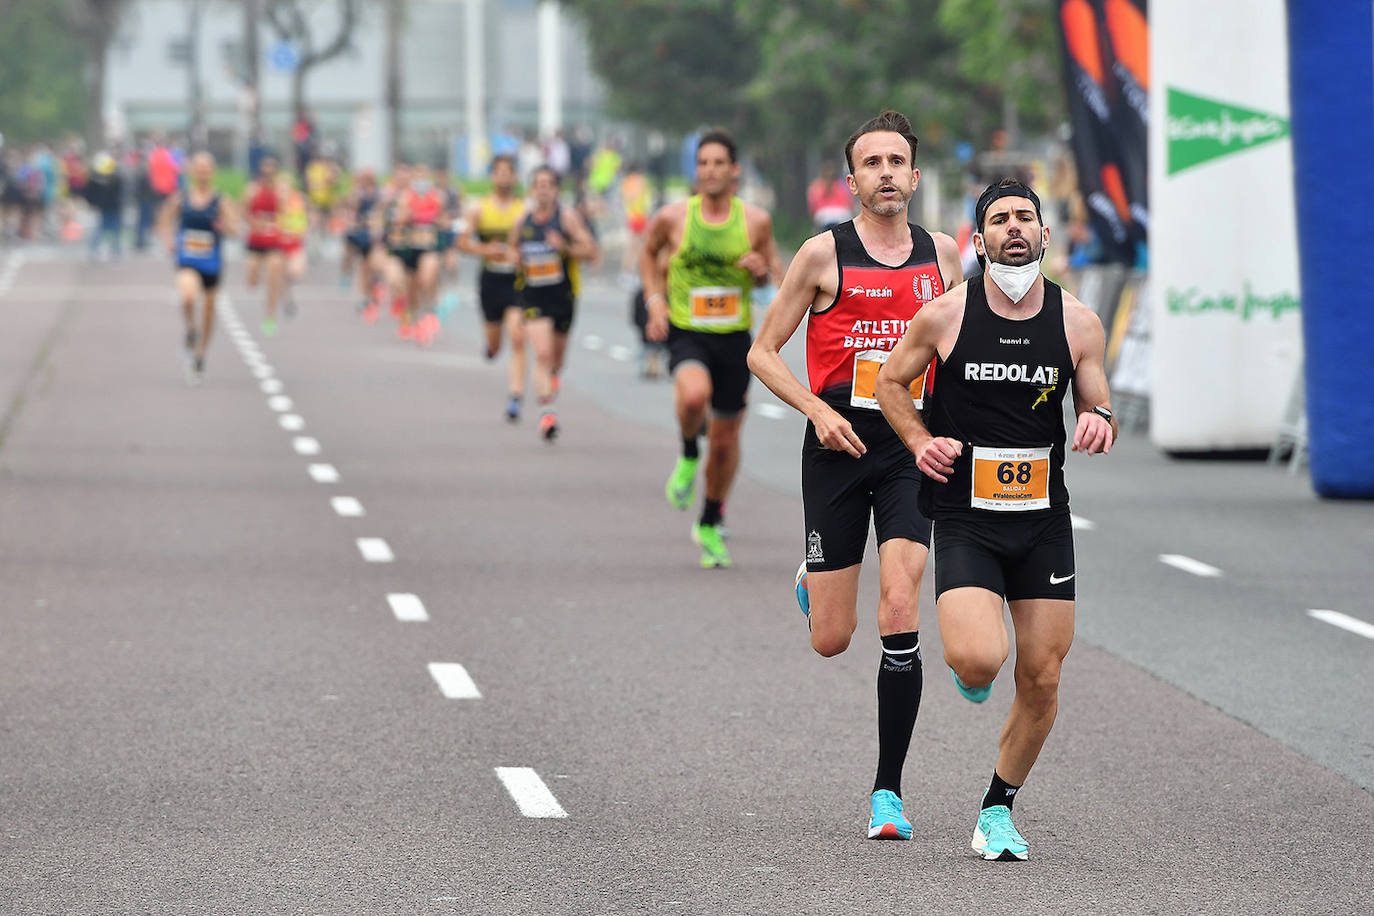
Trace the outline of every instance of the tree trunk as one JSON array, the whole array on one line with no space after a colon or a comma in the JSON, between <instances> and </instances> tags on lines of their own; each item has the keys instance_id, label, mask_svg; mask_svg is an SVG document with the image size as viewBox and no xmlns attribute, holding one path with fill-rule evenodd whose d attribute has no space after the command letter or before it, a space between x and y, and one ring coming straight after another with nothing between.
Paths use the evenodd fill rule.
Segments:
<instances>
[{"instance_id":1,"label":"tree trunk","mask_svg":"<svg viewBox=\"0 0 1374 916\"><path fill-rule=\"evenodd\" d=\"M99 32L88 35L89 53L87 84L86 138L90 149L94 150L103 149L106 142L104 108L107 52L110 36Z\"/></svg>"},{"instance_id":2,"label":"tree trunk","mask_svg":"<svg viewBox=\"0 0 1374 916\"><path fill-rule=\"evenodd\" d=\"M260 63L261 53L258 37L258 24L260 17L260 0L244 0L243 5L244 12L243 35L246 90L249 94L249 105L247 116L248 149L250 150L261 141Z\"/></svg>"},{"instance_id":3,"label":"tree trunk","mask_svg":"<svg viewBox=\"0 0 1374 916\"><path fill-rule=\"evenodd\" d=\"M385 101L387 113L387 165L389 170L394 169L400 157L401 113L401 65L399 47L403 16L403 0L387 0L386 20L385 81Z\"/></svg>"}]
</instances>

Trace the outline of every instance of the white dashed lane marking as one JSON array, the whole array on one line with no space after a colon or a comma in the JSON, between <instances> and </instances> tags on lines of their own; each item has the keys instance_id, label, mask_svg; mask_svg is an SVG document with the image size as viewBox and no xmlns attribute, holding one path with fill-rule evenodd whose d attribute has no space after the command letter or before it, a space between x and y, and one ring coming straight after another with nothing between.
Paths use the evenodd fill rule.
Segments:
<instances>
[{"instance_id":1,"label":"white dashed lane marking","mask_svg":"<svg viewBox=\"0 0 1374 916\"><path fill-rule=\"evenodd\" d=\"M312 480L318 483L337 483L340 479L340 475L336 469L332 464L322 463L315 463L309 465L307 470Z\"/></svg>"},{"instance_id":2,"label":"white dashed lane marking","mask_svg":"<svg viewBox=\"0 0 1374 916\"><path fill-rule=\"evenodd\" d=\"M422 602L416 595L409 593L392 593L387 595L387 600L394 615L399 622L425 622L430 619Z\"/></svg>"},{"instance_id":3,"label":"white dashed lane marking","mask_svg":"<svg viewBox=\"0 0 1374 916\"><path fill-rule=\"evenodd\" d=\"M629 348L622 345L613 345L608 350L608 355L614 360L623 362L628 361L633 357L633 351Z\"/></svg>"},{"instance_id":4,"label":"white dashed lane marking","mask_svg":"<svg viewBox=\"0 0 1374 916\"><path fill-rule=\"evenodd\" d=\"M1092 530L1097 527L1095 522L1075 515L1071 515L1071 524L1073 530Z\"/></svg>"},{"instance_id":5,"label":"white dashed lane marking","mask_svg":"<svg viewBox=\"0 0 1374 916\"><path fill-rule=\"evenodd\" d=\"M391 563L394 559L394 554L385 540L381 538L372 537L356 538L356 543L359 551L365 561L376 563Z\"/></svg>"},{"instance_id":6,"label":"white dashed lane marking","mask_svg":"<svg viewBox=\"0 0 1374 916\"><path fill-rule=\"evenodd\" d=\"M298 454L305 455L315 455L319 453L321 449L318 440L312 437L301 436L293 438L293 447Z\"/></svg>"},{"instance_id":7,"label":"white dashed lane marking","mask_svg":"<svg viewBox=\"0 0 1374 916\"><path fill-rule=\"evenodd\" d=\"M268 399L267 403L270 409L279 412L289 411L294 407L294 403L291 398L285 395L273 395Z\"/></svg>"},{"instance_id":8,"label":"white dashed lane marking","mask_svg":"<svg viewBox=\"0 0 1374 916\"><path fill-rule=\"evenodd\" d=\"M1160 554L1159 559L1162 563L1200 577L1221 577L1223 574L1221 570L1203 562L1183 555L1171 554Z\"/></svg>"},{"instance_id":9,"label":"white dashed lane marking","mask_svg":"<svg viewBox=\"0 0 1374 916\"><path fill-rule=\"evenodd\" d=\"M304 428L304 421L302 417L296 414L283 414L279 416L279 424L282 429L289 431L299 431Z\"/></svg>"},{"instance_id":10,"label":"white dashed lane marking","mask_svg":"<svg viewBox=\"0 0 1374 916\"><path fill-rule=\"evenodd\" d=\"M496 773L524 816L534 818L563 818L568 816L546 785L532 768L524 767L496 767Z\"/></svg>"},{"instance_id":11,"label":"white dashed lane marking","mask_svg":"<svg viewBox=\"0 0 1374 916\"><path fill-rule=\"evenodd\" d=\"M604 341L598 336L589 334L582 337L583 346L588 350L593 351L597 351L602 349L604 345Z\"/></svg>"},{"instance_id":12,"label":"white dashed lane marking","mask_svg":"<svg viewBox=\"0 0 1374 916\"><path fill-rule=\"evenodd\" d=\"M360 501L350 496L336 496L331 499L331 506L338 515L345 517L363 517L366 513Z\"/></svg>"},{"instance_id":13,"label":"white dashed lane marking","mask_svg":"<svg viewBox=\"0 0 1374 916\"><path fill-rule=\"evenodd\" d=\"M274 370L269 365L261 364L252 369L252 372L255 377L261 379L268 379L273 376Z\"/></svg>"},{"instance_id":14,"label":"white dashed lane marking","mask_svg":"<svg viewBox=\"0 0 1374 916\"><path fill-rule=\"evenodd\" d=\"M430 663L427 668L443 694L447 699L479 699L481 695L477 687L463 665L455 663Z\"/></svg>"},{"instance_id":15,"label":"white dashed lane marking","mask_svg":"<svg viewBox=\"0 0 1374 916\"><path fill-rule=\"evenodd\" d=\"M787 408L781 405L770 403L761 403L754 406L754 412L761 416L770 419L781 419L787 415Z\"/></svg>"},{"instance_id":16,"label":"white dashed lane marking","mask_svg":"<svg viewBox=\"0 0 1374 916\"><path fill-rule=\"evenodd\" d=\"M272 378L268 378L261 381L260 385L260 389L264 394L275 395L280 394L284 386L280 379Z\"/></svg>"},{"instance_id":17,"label":"white dashed lane marking","mask_svg":"<svg viewBox=\"0 0 1374 916\"><path fill-rule=\"evenodd\" d=\"M1374 640L1374 624L1365 621L1334 610L1324 609L1308 609L1307 614L1311 617L1369 639Z\"/></svg>"}]
</instances>

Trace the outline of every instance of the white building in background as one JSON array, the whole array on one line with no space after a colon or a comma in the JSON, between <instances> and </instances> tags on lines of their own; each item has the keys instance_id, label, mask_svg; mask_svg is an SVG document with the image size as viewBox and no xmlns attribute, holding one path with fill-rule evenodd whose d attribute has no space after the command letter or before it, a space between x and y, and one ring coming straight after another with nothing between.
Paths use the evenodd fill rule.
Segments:
<instances>
[{"instance_id":1,"label":"white building in background","mask_svg":"<svg viewBox=\"0 0 1374 916\"><path fill-rule=\"evenodd\" d=\"M435 163L447 160L464 172L481 169L489 150L487 139L553 127L602 126L605 92L592 71L582 25L548 0L406 0L401 37L401 154ZM109 51L104 112L115 133L135 137L156 129L179 135L190 128L192 87L190 59L198 58L203 117L209 145L223 158L241 158L246 142L246 93L234 67L244 45L242 4L225 0L134 0ZM386 168L386 0L359 0L360 14L347 51L309 71L303 99L320 137L337 148L346 165ZM261 121L265 143L283 154L290 147L292 53L265 20L259 23ZM316 47L326 44L336 32L339 5L333 0L306 4ZM198 35L191 36L198 16Z\"/></svg>"}]
</instances>

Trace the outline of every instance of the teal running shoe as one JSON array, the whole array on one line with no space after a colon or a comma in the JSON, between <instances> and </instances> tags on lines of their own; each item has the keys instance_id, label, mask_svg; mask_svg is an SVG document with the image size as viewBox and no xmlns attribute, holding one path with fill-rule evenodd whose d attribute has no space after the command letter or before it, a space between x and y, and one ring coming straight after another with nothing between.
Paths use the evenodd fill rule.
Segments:
<instances>
[{"instance_id":1,"label":"teal running shoe","mask_svg":"<svg viewBox=\"0 0 1374 916\"><path fill-rule=\"evenodd\" d=\"M871 795L871 817L868 829L868 838L884 840L909 840L912 835L912 826L903 813L903 804L900 798L889 790L878 790Z\"/></svg>"},{"instance_id":2,"label":"teal running shoe","mask_svg":"<svg viewBox=\"0 0 1374 916\"><path fill-rule=\"evenodd\" d=\"M990 694L992 687L991 683L982 687L969 687L965 685L951 667L950 670L955 686L962 695L971 702L976 703L981 703L987 700Z\"/></svg>"},{"instance_id":3,"label":"teal running shoe","mask_svg":"<svg viewBox=\"0 0 1374 916\"><path fill-rule=\"evenodd\" d=\"M809 624L809 590L806 582L807 570L806 562L802 561L797 572L795 582L795 592L797 600L802 612L807 618Z\"/></svg>"},{"instance_id":4,"label":"teal running shoe","mask_svg":"<svg viewBox=\"0 0 1374 916\"><path fill-rule=\"evenodd\" d=\"M702 549L701 562L702 568L729 568L732 562L731 558L720 535L718 526L697 524L692 528L692 540Z\"/></svg>"},{"instance_id":5,"label":"teal running shoe","mask_svg":"<svg viewBox=\"0 0 1374 916\"><path fill-rule=\"evenodd\" d=\"M1028 859L1028 845L1011 821L1009 807L998 805L981 811L971 842L971 848L985 860L994 861L1024 861Z\"/></svg>"},{"instance_id":6,"label":"teal running shoe","mask_svg":"<svg viewBox=\"0 0 1374 916\"><path fill-rule=\"evenodd\" d=\"M695 476L699 460L680 456L665 487L665 494L670 505L679 510L685 510L691 505L695 492Z\"/></svg>"}]
</instances>

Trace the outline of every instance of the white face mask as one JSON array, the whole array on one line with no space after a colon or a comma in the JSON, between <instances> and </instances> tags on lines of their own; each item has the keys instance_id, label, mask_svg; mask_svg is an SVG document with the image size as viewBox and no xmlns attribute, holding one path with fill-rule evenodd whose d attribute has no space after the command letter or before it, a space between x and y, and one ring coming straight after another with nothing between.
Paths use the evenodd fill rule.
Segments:
<instances>
[{"instance_id":1,"label":"white face mask","mask_svg":"<svg viewBox=\"0 0 1374 916\"><path fill-rule=\"evenodd\" d=\"M993 281L1013 303L1019 302L1029 291L1040 274L1040 262L1036 260L1020 266L1006 265L989 261L987 265L987 273Z\"/></svg>"}]
</instances>

